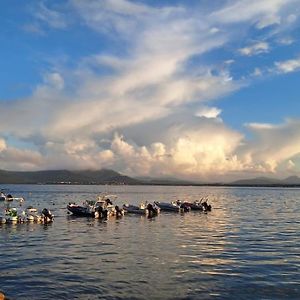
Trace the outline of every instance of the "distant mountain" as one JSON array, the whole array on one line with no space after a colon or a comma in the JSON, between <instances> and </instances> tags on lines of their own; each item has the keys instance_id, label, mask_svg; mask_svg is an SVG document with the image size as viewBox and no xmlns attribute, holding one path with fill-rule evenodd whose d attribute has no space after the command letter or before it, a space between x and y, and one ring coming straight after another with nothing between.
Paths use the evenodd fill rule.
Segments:
<instances>
[{"instance_id":1,"label":"distant mountain","mask_svg":"<svg viewBox=\"0 0 300 300\"><path fill-rule=\"evenodd\" d=\"M296 185L300 185L300 178L296 176L292 176L282 180L265 177L260 177L249 179L238 180L230 183L229 185L238 186L287 186L292 185L290 186Z\"/></svg>"},{"instance_id":2,"label":"distant mountain","mask_svg":"<svg viewBox=\"0 0 300 300\"><path fill-rule=\"evenodd\" d=\"M140 181L147 185L193 185L200 184L191 181L183 180L177 178L171 177L160 177L156 178L152 177L148 177L144 176L146 177L137 177L136 179Z\"/></svg>"},{"instance_id":3,"label":"distant mountain","mask_svg":"<svg viewBox=\"0 0 300 300\"><path fill-rule=\"evenodd\" d=\"M249 179L238 180L230 183L204 183L188 181L170 177L155 178L151 177L145 177L133 178L109 169L103 169L99 170L80 170L76 171L66 170L55 170L35 171L29 172L0 170L0 184L114 184L119 185L123 184L130 185L175 185L189 185L212 186L300 186L300 178L296 176L291 176L282 180L265 177L260 177Z\"/></svg>"},{"instance_id":4,"label":"distant mountain","mask_svg":"<svg viewBox=\"0 0 300 300\"><path fill-rule=\"evenodd\" d=\"M0 170L0 184L72 184L114 184L139 185L143 184L148 185L194 185L197 183L170 177L160 178L145 177L133 178L121 174L115 171L108 169L102 169L100 170L59 170L29 171L12 171Z\"/></svg>"},{"instance_id":5,"label":"distant mountain","mask_svg":"<svg viewBox=\"0 0 300 300\"><path fill-rule=\"evenodd\" d=\"M258 178L246 179L239 180L229 183L232 185L273 185L280 184L281 182L280 180L271 178L263 177L256 177Z\"/></svg>"},{"instance_id":6,"label":"distant mountain","mask_svg":"<svg viewBox=\"0 0 300 300\"><path fill-rule=\"evenodd\" d=\"M121 174L112 170L106 169L96 171L90 170L77 171L63 170L56 170L36 171L28 172L14 171L10 171L0 170L0 183L7 184L13 183L18 184L18 183L23 184L58 184L56 183L63 184L142 184L137 180L132 178Z\"/></svg>"},{"instance_id":7,"label":"distant mountain","mask_svg":"<svg viewBox=\"0 0 300 300\"><path fill-rule=\"evenodd\" d=\"M283 183L291 185L300 185L300 178L297 176L291 176L281 181L283 182Z\"/></svg>"}]
</instances>

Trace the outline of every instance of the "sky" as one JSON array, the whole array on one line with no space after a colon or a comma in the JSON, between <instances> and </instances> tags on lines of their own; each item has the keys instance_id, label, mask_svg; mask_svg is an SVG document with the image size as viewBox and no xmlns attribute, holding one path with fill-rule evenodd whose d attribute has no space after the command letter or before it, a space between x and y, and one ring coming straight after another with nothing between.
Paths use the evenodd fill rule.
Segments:
<instances>
[{"instance_id":1,"label":"sky","mask_svg":"<svg viewBox=\"0 0 300 300\"><path fill-rule=\"evenodd\" d=\"M12 170L87 169L109 168L130 176L173 177L205 182L226 181L259 176L282 178L300 174L300 0L192 0L188 1L170 0L135 1L123 0L27 0L12 0L0 2L0 113L0 169Z\"/></svg>"}]
</instances>

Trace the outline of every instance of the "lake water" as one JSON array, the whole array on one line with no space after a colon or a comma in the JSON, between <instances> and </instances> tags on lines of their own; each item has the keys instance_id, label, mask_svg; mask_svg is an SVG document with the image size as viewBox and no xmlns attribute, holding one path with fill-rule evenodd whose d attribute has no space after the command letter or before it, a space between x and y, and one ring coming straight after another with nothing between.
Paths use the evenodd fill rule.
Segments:
<instances>
[{"instance_id":1,"label":"lake water","mask_svg":"<svg viewBox=\"0 0 300 300\"><path fill-rule=\"evenodd\" d=\"M11 185L3 187L15 196L26 197L25 206L31 205L50 208L55 215L54 223L48 225L32 224L0 225L0 288L12 299L191 299L300 299L300 190L283 188L239 188L193 187L127 186ZM186 214L162 213L152 220L142 216L126 216L117 220L111 217L106 224L96 219L80 218L73 218L67 215L66 206L69 202L81 202L86 199L94 200L99 193L112 193L118 196L116 203L120 205L126 202L135 204L141 201L169 201L179 199L193 200L208 196L213 207L212 213L191 212Z\"/></svg>"}]
</instances>

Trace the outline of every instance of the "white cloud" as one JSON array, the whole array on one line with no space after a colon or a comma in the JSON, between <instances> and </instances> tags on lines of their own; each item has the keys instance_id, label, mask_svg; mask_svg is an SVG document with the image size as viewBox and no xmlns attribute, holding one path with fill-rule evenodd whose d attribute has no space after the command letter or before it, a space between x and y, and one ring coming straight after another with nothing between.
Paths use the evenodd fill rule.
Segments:
<instances>
[{"instance_id":1,"label":"white cloud","mask_svg":"<svg viewBox=\"0 0 300 300\"><path fill-rule=\"evenodd\" d=\"M263 0L265 1L257 0L250 1L246 0L242 0L238 1L229 1L228 5L215 12L211 13L211 18L217 19L221 23L226 23L251 22L252 24L256 24L259 29L275 24L279 24L281 19L281 14L286 14L285 8L286 8L291 4L298 2L298 0Z\"/></svg>"},{"instance_id":2,"label":"white cloud","mask_svg":"<svg viewBox=\"0 0 300 300\"><path fill-rule=\"evenodd\" d=\"M288 120L284 123L279 125L263 124L252 124L248 127L253 135L253 141L245 144L239 151L241 157L248 157L248 165L254 170L262 172L271 172L276 173L281 164L285 163L300 153L300 134L298 129L300 124L299 120Z\"/></svg>"},{"instance_id":3,"label":"white cloud","mask_svg":"<svg viewBox=\"0 0 300 300\"><path fill-rule=\"evenodd\" d=\"M294 43L295 42L293 38L289 37L284 37L277 40L279 41L276 41L280 44L285 45L290 45Z\"/></svg>"},{"instance_id":4,"label":"white cloud","mask_svg":"<svg viewBox=\"0 0 300 300\"><path fill-rule=\"evenodd\" d=\"M249 123L248 128L255 136L254 141L247 141L241 133L226 126L220 118L221 109L211 105L211 101L224 96L242 87L244 82L234 79L228 69L236 60L229 59L222 64L222 68L213 64L209 65L204 58L205 54L239 40L239 30L246 32L253 25L261 28L279 23L283 17L290 14L288 6L294 1L228 1L217 11L205 14L200 10L191 11L183 6L170 6L152 7L143 3L120 0L87 1L71 0L69 8L75 10L80 22L101 35L113 36L116 45L115 54L99 52L80 59L76 68L70 69L63 65L56 66L44 75L44 82L37 86L30 97L0 104L2 115L0 122L0 134L29 144L27 150L11 147L7 141L0 140L0 163L6 169L93 168L109 167L133 175L173 175L181 177L215 180L223 176L227 179L241 172L275 172L279 167L297 155L298 137L294 131L296 122L280 125ZM65 29L68 24L61 13L42 4L35 17L52 28ZM269 51L269 43L259 42L239 50L241 54L249 56ZM292 60L276 64L277 71L283 73L299 69L299 65ZM253 76L262 75L261 68L256 68ZM277 147L271 136L276 136ZM291 132L294 139L287 138Z\"/></svg>"},{"instance_id":5,"label":"white cloud","mask_svg":"<svg viewBox=\"0 0 300 300\"><path fill-rule=\"evenodd\" d=\"M37 7L34 12L34 17L38 20L46 24L50 27L57 29L63 29L67 27L67 22L65 17L61 12L51 9L44 4L43 2L39 2Z\"/></svg>"},{"instance_id":6,"label":"white cloud","mask_svg":"<svg viewBox=\"0 0 300 300\"><path fill-rule=\"evenodd\" d=\"M256 26L258 29L262 29L275 24L278 25L281 23L281 17L277 15L267 15L262 18L262 19L257 22Z\"/></svg>"},{"instance_id":7,"label":"white cloud","mask_svg":"<svg viewBox=\"0 0 300 300\"><path fill-rule=\"evenodd\" d=\"M151 174L155 176L169 175L171 174L186 178L205 178L210 179L214 178L216 174L220 175L231 169L239 169L239 163L234 156L233 152L239 144L242 136L238 133L230 130L222 123L208 120L194 119L197 120L195 124L185 125L171 126L163 133L171 139L166 139L162 142L157 142L146 145L139 146L132 142L130 142L123 136L115 135L110 146L116 159L114 163L128 174L133 174L146 175Z\"/></svg>"},{"instance_id":8,"label":"white cloud","mask_svg":"<svg viewBox=\"0 0 300 300\"><path fill-rule=\"evenodd\" d=\"M220 32L220 29L215 27L214 27L210 29L210 33L214 34Z\"/></svg>"},{"instance_id":9,"label":"white cloud","mask_svg":"<svg viewBox=\"0 0 300 300\"><path fill-rule=\"evenodd\" d=\"M200 117L211 118L216 118L220 115L221 111L221 109L214 107L202 107L196 112L196 116Z\"/></svg>"},{"instance_id":10,"label":"white cloud","mask_svg":"<svg viewBox=\"0 0 300 300\"><path fill-rule=\"evenodd\" d=\"M92 0L88 1L82 0L71 0L70 3L76 9L88 26L92 27L95 30L101 32L111 32L113 31L121 33L126 36L131 34L133 30L136 30L138 26L145 22L149 17L155 14L162 14L159 10L146 5L125 0Z\"/></svg>"},{"instance_id":11,"label":"white cloud","mask_svg":"<svg viewBox=\"0 0 300 300\"><path fill-rule=\"evenodd\" d=\"M34 170L39 169L45 159L39 152L27 149L20 149L13 147L7 146L6 142L2 138L0 145L1 149L0 150L0 155L1 169L16 170Z\"/></svg>"},{"instance_id":12,"label":"white cloud","mask_svg":"<svg viewBox=\"0 0 300 300\"><path fill-rule=\"evenodd\" d=\"M250 56L269 52L269 44L266 42L259 42L250 46L239 49L239 51L241 55Z\"/></svg>"},{"instance_id":13,"label":"white cloud","mask_svg":"<svg viewBox=\"0 0 300 300\"><path fill-rule=\"evenodd\" d=\"M4 151L7 147L5 139L1 138L0 139L0 152Z\"/></svg>"},{"instance_id":14,"label":"white cloud","mask_svg":"<svg viewBox=\"0 0 300 300\"><path fill-rule=\"evenodd\" d=\"M231 59L227 60L223 63L226 65L231 65L235 63L235 60Z\"/></svg>"},{"instance_id":15,"label":"white cloud","mask_svg":"<svg viewBox=\"0 0 300 300\"><path fill-rule=\"evenodd\" d=\"M298 16L294 14L290 14L287 18L287 22L289 23L293 23L297 20Z\"/></svg>"},{"instance_id":16,"label":"white cloud","mask_svg":"<svg viewBox=\"0 0 300 300\"><path fill-rule=\"evenodd\" d=\"M64 88L64 80L60 73L54 72L53 73L49 73L45 74L44 78L45 82L45 83L49 85L55 89L56 89L60 90Z\"/></svg>"},{"instance_id":17,"label":"white cloud","mask_svg":"<svg viewBox=\"0 0 300 300\"><path fill-rule=\"evenodd\" d=\"M292 160L288 160L287 165L287 167L289 171L293 171L296 165L295 164Z\"/></svg>"},{"instance_id":18,"label":"white cloud","mask_svg":"<svg viewBox=\"0 0 300 300\"><path fill-rule=\"evenodd\" d=\"M300 58L298 59L292 59L284 61L279 62L275 62L275 66L276 70L277 71L281 73L287 73L294 72L300 70Z\"/></svg>"},{"instance_id":19,"label":"white cloud","mask_svg":"<svg viewBox=\"0 0 300 300\"><path fill-rule=\"evenodd\" d=\"M143 18L139 19L140 28L131 28L131 54L119 57L98 54L82 60L79 65L80 69L62 75L58 72L50 73L45 76L46 84L38 87L33 97L27 104L35 105L42 100L44 105L35 107L38 115L48 114L39 131L49 139L57 139L80 134L89 136L101 132L105 132L122 127L164 117L172 113L188 103L207 101L228 93L238 88L240 83L232 81L227 71L213 76L209 67L199 67L194 70L186 69L185 63L195 55L200 55L218 47L224 43L227 36L223 34L211 36L206 30L209 26L194 18L186 19L186 11L175 8L154 9L141 4L135 4L125 1L92 1L88 3L81 1L72 1L73 5L92 28L99 28L103 25L102 4L105 8L105 18L111 16L111 22L117 22L120 16L136 15L143 14ZM112 72L106 76L98 75L92 71L94 67L100 68L104 65L112 67ZM76 82L74 93L70 97L65 94L64 85L75 85L71 81ZM9 131L21 131L17 125L11 127ZM29 122L28 127L35 127L37 120ZM49 105L59 104L59 111ZM134 115L128 108L135 107ZM124 18L130 23L132 19Z\"/></svg>"},{"instance_id":20,"label":"white cloud","mask_svg":"<svg viewBox=\"0 0 300 300\"><path fill-rule=\"evenodd\" d=\"M276 127L272 124L266 123L249 123L244 125L251 129L271 129Z\"/></svg>"},{"instance_id":21,"label":"white cloud","mask_svg":"<svg viewBox=\"0 0 300 300\"><path fill-rule=\"evenodd\" d=\"M263 75L263 73L261 69L257 67L256 67L252 73L252 76L257 77L259 77Z\"/></svg>"}]
</instances>

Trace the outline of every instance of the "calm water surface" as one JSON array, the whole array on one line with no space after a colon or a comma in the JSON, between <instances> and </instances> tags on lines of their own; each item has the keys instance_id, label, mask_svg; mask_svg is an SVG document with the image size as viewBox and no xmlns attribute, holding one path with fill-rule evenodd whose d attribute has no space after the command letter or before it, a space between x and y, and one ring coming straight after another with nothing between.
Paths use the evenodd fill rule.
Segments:
<instances>
[{"instance_id":1,"label":"calm water surface","mask_svg":"<svg viewBox=\"0 0 300 300\"><path fill-rule=\"evenodd\" d=\"M0 225L0 288L13 299L211 299L300 299L300 189L188 187L130 186L75 186L11 185L0 188L7 188L15 196L22 196L26 198L26 204L41 207L49 207L56 216L54 223L49 225L33 224ZM208 195L214 210L208 214L193 212L185 214L163 213L154 219L138 216L126 216L118 220L112 218L106 223L94 219L69 217L65 208L68 202L81 202L86 199L94 200L99 192L116 194L118 198L116 204L120 205L126 202L135 203L142 201L169 201L179 199L195 200Z\"/></svg>"}]
</instances>

